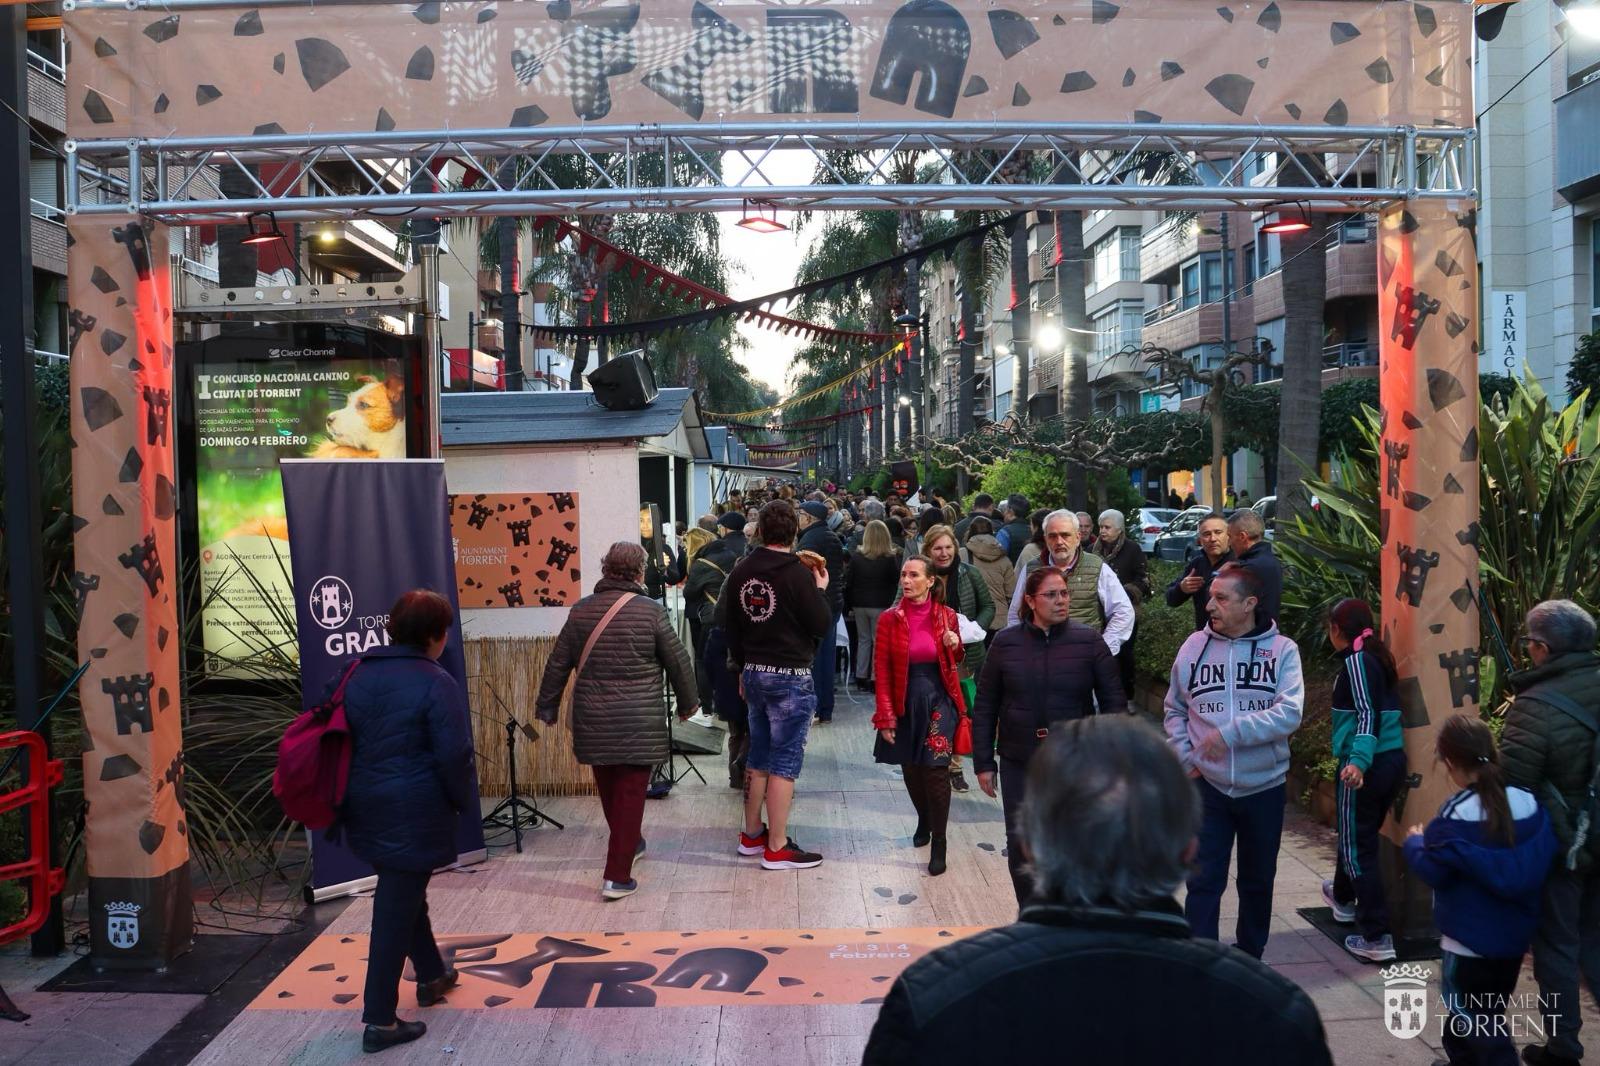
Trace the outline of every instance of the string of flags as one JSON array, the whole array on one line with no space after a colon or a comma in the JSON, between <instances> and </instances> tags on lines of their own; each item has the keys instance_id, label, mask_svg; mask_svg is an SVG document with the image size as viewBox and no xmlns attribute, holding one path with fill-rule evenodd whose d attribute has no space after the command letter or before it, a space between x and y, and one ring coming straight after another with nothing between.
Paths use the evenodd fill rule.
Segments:
<instances>
[{"instance_id":1,"label":"string of flags","mask_svg":"<svg viewBox=\"0 0 1600 1066\"><path fill-rule=\"evenodd\" d=\"M609 260L637 265L637 270L657 273L678 292L695 295L711 305L683 314L644 321L563 326L523 323L523 328L538 338L553 340L606 337L624 343L643 343L647 338L692 328L701 328L727 317L763 322L783 332L804 336L880 342L893 335L839 330L782 316L769 308L781 305L785 307L809 295L831 296L870 281L882 272L903 269L906 264L953 253L964 243L979 241L992 229L1011 225L1016 215L1007 215L962 231L934 243L853 270L747 300L735 301L644 261L558 218L548 222L577 233L581 251L585 240ZM727 303L710 303L713 296Z\"/></svg>"},{"instance_id":2,"label":"string of flags","mask_svg":"<svg viewBox=\"0 0 1600 1066\"><path fill-rule=\"evenodd\" d=\"M775 413L787 407L803 403L816 398L844 385L861 373L871 374L907 348L907 342L902 340L889 350L870 360L861 367L852 370L828 383L803 394L770 406L731 413L702 411L702 417L719 421L744 419Z\"/></svg>"}]
</instances>

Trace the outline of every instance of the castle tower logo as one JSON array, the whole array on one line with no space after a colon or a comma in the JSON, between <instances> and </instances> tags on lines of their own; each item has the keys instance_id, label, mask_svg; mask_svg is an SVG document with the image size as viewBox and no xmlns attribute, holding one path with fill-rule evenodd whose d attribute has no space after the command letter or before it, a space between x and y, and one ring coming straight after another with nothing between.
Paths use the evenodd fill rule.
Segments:
<instances>
[{"instance_id":1,"label":"castle tower logo","mask_svg":"<svg viewBox=\"0 0 1600 1066\"><path fill-rule=\"evenodd\" d=\"M143 905L131 902L110 902L105 905L107 916L107 937L110 944L114 947L125 950L135 947L139 940L139 915Z\"/></svg>"},{"instance_id":2,"label":"castle tower logo","mask_svg":"<svg viewBox=\"0 0 1600 1066\"><path fill-rule=\"evenodd\" d=\"M1427 984L1432 972L1428 967L1400 964L1379 971L1384 981L1384 1016L1386 1027L1391 1034L1402 1039L1414 1038L1421 1033L1427 1024L1428 1012Z\"/></svg>"}]
</instances>

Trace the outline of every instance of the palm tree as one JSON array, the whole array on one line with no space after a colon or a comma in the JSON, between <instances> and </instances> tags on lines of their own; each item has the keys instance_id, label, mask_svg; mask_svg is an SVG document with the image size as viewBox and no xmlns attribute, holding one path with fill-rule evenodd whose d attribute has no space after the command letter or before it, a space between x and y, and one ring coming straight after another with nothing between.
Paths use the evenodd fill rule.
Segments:
<instances>
[{"instance_id":1,"label":"palm tree","mask_svg":"<svg viewBox=\"0 0 1600 1066\"><path fill-rule=\"evenodd\" d=\"M1285 316L1283 363L1280 403L1277 499L1278 522L1292 525L1297 512L1307 507L1304 479L1316 477L1321 409L1321 379L1326 291L1326 260L1321 248L1326 236L1327 218L1321 213L1309 213L1310 229L1295 235L1282 235L1282 282ZM1319 159L1296 154L1293 161L1317 182L1327 180ZM1292 166L1280 173L1280 183L1295 180L1289 176Z\"/></svg>"},{"instance_id":2,"label":"palm tree","mask_svg":"<svg viewBox=\"0 0 1600 1066\"><path fill-rule=\"evenodd\" d=\"M1057 252L1056 275L1057 302L1065 341L1062 370L1062 388L1065 393L1063 411L1070 423L1083 424L1092 416L1092 409L1086 354L1083 349L1090 327L1086 306L1086 274L1082 211L1057 211L1053 214ZM1082 511L1088 505L1086 472L1080 464L1070 464L1067 470L1066 491L1068 507Z\"/></svg>"}]
</instances>

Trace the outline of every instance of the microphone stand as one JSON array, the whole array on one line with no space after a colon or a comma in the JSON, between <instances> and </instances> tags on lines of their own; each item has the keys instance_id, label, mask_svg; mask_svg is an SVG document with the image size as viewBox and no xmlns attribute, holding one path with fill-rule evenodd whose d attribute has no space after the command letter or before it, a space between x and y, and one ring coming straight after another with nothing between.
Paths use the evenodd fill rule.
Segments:
<instances>
[{"instance_id":1,"label":"microphone stand","mask_svg":"<svg viewBox=\"0 0 1600 1066\"><path fill-rule=\"evenodd\" d=\"M537 742L540 734L530 726L518 720L491 685L479 675L478 679L506 715L501 725L504 731L508 771L509 795L481 819L485 830L498 829L511 831L517 853L523 853L522 838L524 831L537 828L544 822L564 831L564 825L541 810L538 805L536 787L531 787L529 797L525 799L521 794L517 777L516 745L519 732L531 743Z\"/></svg>"}]
</instances>

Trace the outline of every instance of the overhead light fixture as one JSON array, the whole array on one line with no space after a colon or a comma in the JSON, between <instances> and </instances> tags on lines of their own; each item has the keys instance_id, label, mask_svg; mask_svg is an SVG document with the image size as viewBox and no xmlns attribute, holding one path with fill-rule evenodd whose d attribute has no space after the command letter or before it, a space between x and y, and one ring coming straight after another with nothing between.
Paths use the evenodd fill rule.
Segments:
<instances>
[{"instance_id":1,"label":"overhead light fixture","mask_svg":"<svg viewBox=\"0 0 1600 1066\"><path fill-rule=\"evenodd\" d=\"M1600 3L1595 0L1572 0L1562 11L1566 19L1578 34L1591 39L1600 38Z\"/></svg>"},{"instance_id":2,"label":"overhead light fixture","mask_svg":"<svg viewBox=\"0 0 1600 1066\"><path fill-rule=\"evenodd\" d=\"M1261 226L1260 232L1266 234L1285 234L1306 232L1312 228L1311 222L1308 210L1303 205L1298 208L1298 217L1284 217L1281 212L1278 218Z\"/></svg>"},{"instance_id":3,"label":"overhead light fixture","mask_svg":"<svg viewBox=\"0 0 1600 1066\"><path fill-rule=\"evenodd\" d=\"M327 244L335 243L339 238L339 231L330 225L325 227L319 231L318 236L321 242Z\"/></svg>"},{"instance_id":4,"label":"overhead light fixture","mask_svg":"<svg viewBox=\"0 0 1600 1066\"><path fill-rule=\"evenodd\" d=\"M897 401L900 406L906 407L910 407L913 401L908 395L899 395Z\"/></svg>"},{"instance_id":5,"label":"overhead light fixture","mask_svg":"<svg viewBox=\"0 0 1600 1066\"><path fill-rule=\"evenodd\" d=\"M995 345L995 353L999 356L1003 357L1011 354L1011 350L1009 346L1003 343Z\"/></svg>"},{"instance_id":6,"label":"overhead light fixture","mask_svg":"<svg viewBox=\"0 0 1600 1066\"><path fill-rule=\"evenodd\" d=\"M275 216L268 212L267 216L269 229L256 229L255 220L260 215L252 215L247 218L247 224L250 229L250 233L239 241L241 245L259 246L279 242L288 243L288 237L277 226Z\"/></svg>"},{"instance_id":7,"label":"overhead light fixture","mask_svg":"<svg viewBox=\"0 0 1600 1066\"><path fill-rule=\"evenodd\" d=\"M777 218L777 205L769 201L757 200L745 200L742 218L736 223L739 227L760 233L773 233L786 231L790 228Z\"/></svg>"}]
</instances>

